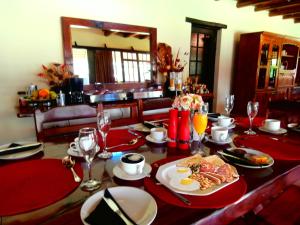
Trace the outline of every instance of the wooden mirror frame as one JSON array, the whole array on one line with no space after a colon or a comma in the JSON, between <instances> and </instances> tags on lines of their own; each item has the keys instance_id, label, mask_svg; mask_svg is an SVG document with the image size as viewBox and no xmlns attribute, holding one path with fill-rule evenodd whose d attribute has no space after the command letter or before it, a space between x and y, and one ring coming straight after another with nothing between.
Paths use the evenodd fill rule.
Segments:
<instances>
[{"instance_id":1,"label":"wooden mirror frame","mask_svg":"<svg viewBox=\"0 0 300 225\"><path fill-rule=\"evenodd\" d=\"M149 33L150 37L150 60L152 69L152 79L156 79L156 74L155 67L156 69L157 38L157 30L156 28L140 26L116 23L99 21L85 19L66 17L61 17L62 28L63 40L63 45L64 63L69 66L70 70L73 71L73 61L72 48L71 29L71 25L85 26L104 29L112 29L125 31L132 32L138 32Z\"/></svg>"}]
</instances>

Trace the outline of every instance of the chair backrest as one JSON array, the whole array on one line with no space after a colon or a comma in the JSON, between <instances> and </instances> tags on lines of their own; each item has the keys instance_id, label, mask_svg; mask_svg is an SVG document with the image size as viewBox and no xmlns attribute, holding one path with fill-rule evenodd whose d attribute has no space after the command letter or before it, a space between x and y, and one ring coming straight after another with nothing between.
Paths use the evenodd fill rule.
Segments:
<instances>
[{"instance_id":1,"label":"chair backrest","mask_svg":"<svg viewBox=\"0 0 300 225\"><path fill-rule=\"evenodd\" d=\"M90 126L96 127L96 108L88 105L73 105L71 106L59 107L53 108L45 112L41 112L38 108L34 113L34 116L36 132L37 140L40 141L56 140L69 136L74 136L78 135L78 131L81 127Z\"/></svg>"},{"instance_id":2,"label":"chair backrest","mask_svg":"<svg viewBox=\"0 0 300 225\"><path fill-rule=\"evenodd\" d=\"M152 120L167 119L169 115L169 110L172 106L173 100L170 98L155 98L157 99L140 100L139 105L139 118L140 122L149 121L147 120Z\"/></svg>"}]
</instances>

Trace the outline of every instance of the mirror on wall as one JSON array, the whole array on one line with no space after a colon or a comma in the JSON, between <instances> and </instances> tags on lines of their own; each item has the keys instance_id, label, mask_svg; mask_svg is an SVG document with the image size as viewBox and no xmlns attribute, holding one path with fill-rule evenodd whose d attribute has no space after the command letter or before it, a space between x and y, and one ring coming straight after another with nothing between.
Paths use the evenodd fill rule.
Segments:
<instances>
[{"instance_id":1,"label":"mirror on wall","mask_svg":"<svg viewBox=\"0 0 300 225\"><path fill-rule=\"evenodd\" d=\"M156 28L138 26L91 20L65 17L62 17L63 44L64 52L64 62L72 69L75 74L84 79L84 84L103 83L117 83L140 82L144 82L148 80L154 80L154 70L156 63Z\"/></svg>"}]
</instances>

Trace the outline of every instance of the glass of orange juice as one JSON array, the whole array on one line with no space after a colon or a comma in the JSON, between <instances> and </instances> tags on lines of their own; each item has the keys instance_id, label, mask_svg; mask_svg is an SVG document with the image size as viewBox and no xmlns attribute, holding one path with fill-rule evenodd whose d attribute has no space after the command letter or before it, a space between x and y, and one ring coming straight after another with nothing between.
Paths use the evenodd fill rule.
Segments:
<instances>
[{"instance_id":1,"label":"glass of orange juice","mask_svg":"<svg viewBox=\"0 0 300 225\"><path fill-rule=\"evenodd\" d=\"M207 125L208 120L207 116L208 110L208 103L203 103L199 108L197 112L195 112L193 119L193 126L194 130L193 139L201 141L203 139Z\"/></svg>"}]
</instances>

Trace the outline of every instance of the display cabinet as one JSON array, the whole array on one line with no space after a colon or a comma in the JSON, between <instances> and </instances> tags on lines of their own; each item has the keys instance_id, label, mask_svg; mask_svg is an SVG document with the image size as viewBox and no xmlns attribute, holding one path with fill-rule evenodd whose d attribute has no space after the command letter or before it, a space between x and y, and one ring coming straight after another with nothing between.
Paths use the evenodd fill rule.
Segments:
<instances>
[{"instance_id":1,"label":"display cabinet","mask_svg":"<svg viewBox=\"0 0 300 225\"><path fill-rule=\"evenodd\" d=\"M251 33L241 34L238 55L236 73L234 77L233 87L233 91L235 95L235 103L234 112L237 114L246 114L246 106L248 101L255 99L260 103L259 115L265 115L270 99L278 99L282 100L290 98L290 94L293 88L297 85L297 81L299 72L298 68L300 39L285 36L268 32L257 32L255 33Z\"/></svg>"}]
</instances>

